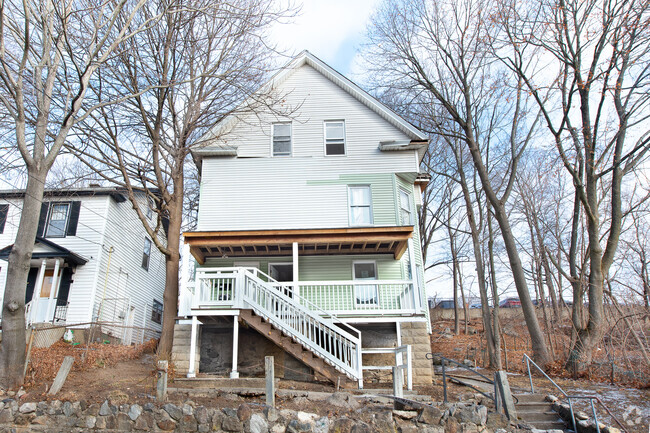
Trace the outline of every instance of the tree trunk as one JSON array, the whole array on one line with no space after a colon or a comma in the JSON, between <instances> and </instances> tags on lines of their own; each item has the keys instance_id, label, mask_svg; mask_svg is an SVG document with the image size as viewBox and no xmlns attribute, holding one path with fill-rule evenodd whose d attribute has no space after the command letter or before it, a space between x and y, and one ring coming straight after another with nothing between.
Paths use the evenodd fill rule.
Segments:
<instances>
[{"instance_id":1,"label":"tree trunk","mask_svg":"<svg viewBox=\"0 0 650 433\"><path fill-rule=\"evenodd\" d=\"M182 222L183 180L181 175L180 181L178 178L174 183L174 201L168 202L169 216L169 224L167 236L167 250L165 266L166 273L165 278L165 289L163 297L163 321L160 341L158 347L158 354L161 359L169 359L172 350L173 342L174 327L178 311L179 279L180 247L180 238Z\"/></svg>"},{"instance_id":2,"label":"tree trunk","mask_svg":"<svg viewBox=\"0 0 650 433\"><path fill-rule=\"evenodd\" d=\"M495 354L495 359L496 363L494 368L498 370L502 370L501 350L501 340L499 316L499 309L498 304L499 300L494 257L494 237L491 214L489 209L487 218L488 222L488 255L490 267L490 273L493 302L492 317L494 338Z\"/></svg>"},{"instance_id":3,"label":"tree trunk","mask_svg":"<svg viewBox=\"0 0 650 433\"><path fill-rule=\"evenodd\" d=\"M39 217L44 190L45 174L33 169L28 169L28 179L19 226L14 244L8 259L7 277L3 301L2 318L2 341L0 349L0 380L5 388L14 388L22 385L24 380L23 371L25 360L25 295L30 264L39 222Z\"/></svg>"}]
</instances>

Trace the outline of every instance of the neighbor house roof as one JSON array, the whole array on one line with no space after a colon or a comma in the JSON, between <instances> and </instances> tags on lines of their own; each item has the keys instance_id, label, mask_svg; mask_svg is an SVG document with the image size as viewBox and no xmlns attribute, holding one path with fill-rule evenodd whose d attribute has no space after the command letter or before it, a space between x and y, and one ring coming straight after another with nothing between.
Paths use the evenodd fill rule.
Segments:
<instances>
[{"instance_id":1,"label":"neighbor house roof","mask_svg":"<svg viewBox=\"0 0 650 433\"><path fill-rule=\"evenodd\" d=\"M412 142L397 143L393 142L388 145L380 145L380 150L409 150L423 147L428 140L428 136L347 78L309 52L305 50L293 59L256 92L261 93L270 91L278 86L304 65L310 66L341 88L410 138ZM230 145L222 145L209 142L229 130L238 120L237 115L231 115L224 118L198 141L205 142L205 147L200 147L193 152L200 156L236 156L236 149Z\"/></svg>"},{"instance_id":2,"label":"neighbor house roof","mask_svg":"<svg viewBox=\"0 0 650 433\"><path fill-rule=\"evenodd\" d=\"M102 196L108 195L112 197L116 202L120 203L126 200L126 196L121 188L113 187L88 187L84 188L45 189L44 194L44 198L63 197L79 197ZM25 195L25 189L13 189L11 190L0 190L0 199L19 198L23 198Z\"/></svg>"},{"instance_id":3,"label":"neighbor house roof","mask_svg":"<svg viewBox=\"0 0 650 433\"><path fill-rule=\"evenodd\" d=\"M35 246L41 245L44 247L39 251L33 251L31 258L33 259L62 258L68 262L77 265L84 265L88 260L64 247L61 246L47 239L37 236L35 242ZM7 260L13 248L13 244L0 249L0 259Z\"/></svg>"}]
</instances>

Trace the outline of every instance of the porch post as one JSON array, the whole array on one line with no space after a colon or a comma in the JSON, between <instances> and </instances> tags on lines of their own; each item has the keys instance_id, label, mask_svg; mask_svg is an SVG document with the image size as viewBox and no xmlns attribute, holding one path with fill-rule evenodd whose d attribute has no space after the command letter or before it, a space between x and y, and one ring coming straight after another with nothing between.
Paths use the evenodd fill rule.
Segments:
<instances>
[{"instance_id":1,"label":"porch post","mask_svg":"<svg viewBox=\"0 0 650 433\"><path fill-rule=\"evenodd\" d=\"M413 244L413 240L411 237L408 241L409 265L411 269L411 281L413 285L414 307L417 310L419 310L421 306L421 292L422 288L419 287L417 283L418 279L416 274L417 270L415 262L415 257Z\"/></svg>"},{"instance_id":2,"label":"porch post","mask_svg":"<svg viewBox=\"0 0 650 433\"><path fill-rule=\"evenodd\" d=\"M45 259L43 259L37 278L36 284L34 290L32 299L32 303L30 311L30 323L34 323L36 318L38 301L39 300L44 280L44 276L46 268L47 263Z\"/></svg>"},{"instance_id":3,"label":"porch post","mask_svg":"<svg viewBox=\"0 0 650 433\"><path fill-rule=\"evenodd\" d=\"M299 277L299 255L298 242L293 242L292 246L293 258L293 281L294 285L293 287L293 291L296 296L300 296L300 289L298 285Z\"/></svg>"},{"instance_id":4,"label":"porch post","mask_svg":"<svg viewBox=\"0 0 650 433\"><path fill-rule=\"evenodd\" d=\"M232 370L230 374L230 379L235 379L239 378L239 373L237 369L238 359L238 345L239 331L238 316L234 316L233 333L233 340L232 363Z\"/></svg>"},{"instance_id":5,"label":"porch post","mask_svg":"<svg viewBox=\"0 0 650 433\"><path fill-rule=\"evenodd\" d=\"M55 266L54 270L53 277L48 303L46 315L45 320L54 322L53 313L54 313L53 308L53 303L55 292L57 292L59 280L58 276L60 267L60 260L58 257L55 262Z\"/></svg>"},{"instance_id":6,"label":"porch post","mask_svg":"<svg viewBox=\"0 0 650 433\"><path fill-rule=\"evenodd\" d=\"M191 339L190 343L189 366L187 376L189 378L197 377L196 376L195 362L196 358L196 347L198 335L198 319L196 315L192 316Z\"/></svg>"}]
</instances>

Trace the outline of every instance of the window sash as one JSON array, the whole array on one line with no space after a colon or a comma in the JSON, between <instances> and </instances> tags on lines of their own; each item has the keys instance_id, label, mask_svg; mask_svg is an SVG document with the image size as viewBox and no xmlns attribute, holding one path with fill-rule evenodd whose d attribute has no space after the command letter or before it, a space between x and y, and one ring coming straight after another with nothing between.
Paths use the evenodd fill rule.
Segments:
<instances>
[{"instance_id":1,"label":"window sash","mask_svg":"<svg viewBox=\"0 0 650 433\"><path fill-rule=\"evenodd\" d=\"M273 156L291 156L291 138L292 132L290 123L274 123L273 126L273 150Z\"/></svg>"},{"instance_id":2,"label":"window sash","mask_svg":"<svg viewBox=\"0 0 650 433\"><path fill-rule=\"evenodd\" d=\"M150 258L151 250L151 242L152 241L147 238L145 238L145 239L143 254L141 267L148 271L149 267Z\"/></svg>"},{"instance_id":3,"label":"window sash","mask_svg":"<svg viewBox=\"0 0 650 433\"><path fill-rule=\"evenodd\" d=\"M50 206L50 210L45 237L65 237L70 203L52 203Z\"/></svg>"},{"instance_id":4,"label":"window sash","mask_svg":"<svg viewBox=\"0 0 650 433\"><path fill-rule=\"evenodd\" d=\"M349 217L351 225L372 225L372 220L371 192L369 186L351 186L349 189Z\"/></svg>"},{"instance_id":5,"label":"window sash","mask_svg":"<svg viewBox=\"0 0 650 433\"><path fill-rule=\"evenodd\" d=\"M402 225L413 225L413 214L411 208L411 195L407 192L403 190L400 190L400 207L401 221Z\"/></svg>"},{"instance_id":6,"label":"window sash","mask_svg":"<svg viewBox=\"0 0 650 433\"><path fill-rule=\"evenodd\" d=\"M345 121L329 121L325 123L325 139L326 155L345 155Z\"/></svg>"}]
</instances>

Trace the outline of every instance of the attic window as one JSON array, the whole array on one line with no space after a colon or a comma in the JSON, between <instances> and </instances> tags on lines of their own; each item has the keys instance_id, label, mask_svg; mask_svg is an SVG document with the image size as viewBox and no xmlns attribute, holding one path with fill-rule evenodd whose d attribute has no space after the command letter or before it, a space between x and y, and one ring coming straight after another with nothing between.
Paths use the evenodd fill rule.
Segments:
<instances>
[{"instance_id":1,"label":"attic window","mask_svg":"<svg viewBox=\"0 0 650 433\"><path fill-rule=\"evenodd\" d=\"M326 121L324 125L325 131L325 149L326 155L345 155L345 121Z\"/></svg>"},{"instance_id":2,"label":"attic window","mask_svg":"<svg viewBox=\"0 0 650 433\"><path fill-rule=\"evenodd\" d=\"M50 208L50 212L47 225L46 234L47 237L65 237L66 233L66 228L68 219L69 203L53 203Z\"/></svg>"},{"instance_id":3,"label":"attic window","mask_svg":"<svg viewBox=\"0 0 650 433\"><path fill-rule=\"evenodd\" d=\"M272 125L273 141L273 150L273 156L291 156L291 123L275 123Z\"/></svg>"}]
</instances>

